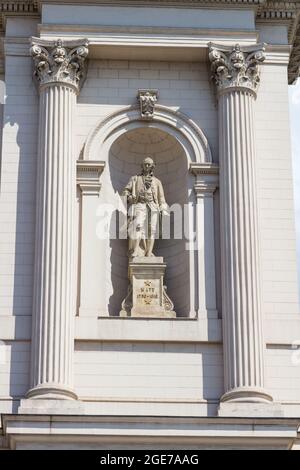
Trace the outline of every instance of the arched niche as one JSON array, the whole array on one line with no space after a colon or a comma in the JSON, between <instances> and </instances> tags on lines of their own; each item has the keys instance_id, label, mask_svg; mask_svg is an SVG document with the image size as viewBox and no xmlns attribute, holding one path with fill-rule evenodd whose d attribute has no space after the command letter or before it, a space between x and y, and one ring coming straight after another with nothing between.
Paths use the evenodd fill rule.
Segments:
<instances>
[{"instance_id":1,"label":"arched niche","mask_svg":"<svg viewBox=\"0 0 300 470\"><path fill-rule=\"evenodd\" d=\"M115 194L121 194L132 175L140 173L142 160L150 154L156 163L155 175L162 181L165 193L166 200L169 206L177 205L177 219L181 223L180 211L188 206L189 200L192 196L193 179L188 170L184 149L173 136L155 127L138 127L120 135L110 148L106 176L103 175L103 197L109 201L108 193L112 187ZM171 237L167 239L156 239L154 252L156 256L162 256L167 265L165 280L169 294L175 304L177 316L188 317L190 312L189 290L189 253L186 249L186 239L174 239L174 218L172 214L171 221ZM120 305L126 294L128 285L127 270L128 266L127 245L127 240L110 239L110 261L106 275L111 278L112 290L108 304L109 314L114 316L120 309Z\"/></svg>"},{"instance_id":2,"label":"arched niche","mask_svg":"<svg viewBox=\"0 0 300 470\"><path fill-rule=\"evenodd\" d=\"M200 221L204 226L204 221L196 220L195 172L189 172L193 165L208 168L212 163L211 153L207 140L202 132L195 123L181 113L163 106L157 106L152 121L141 120L139 108L132 107L116 112L100 122L89 135L84 148L83 161L89 162L102 160L105 166L101 179L101 188L98 204L113 204L117 211L121 192L131 176L140 172L140 165L145 156L152 155L157 165L155 174L162 181L166 194L166 199L169 205L176 203L185 207L189 236L196 231ZM199 279L199 271L204 272L199 267L202 258L196 251L187 249L186 240L170 239L172 240L156 240L155 251L156 256L163 256L167 264L166 279L168 293L174 302L176 312L179 317L196 317L201 303L199 296L205 281ZM128 264L127 251L127 240L111 239L101 241L93 252L101 267L98 291L90 296L85 293L84 298L95 298L95 309L101 315L118 316L121 308L121 303L126 294L128 284L127 271ZM85 256L81 251L81 259Z\"/></svg>"}]
</instances>

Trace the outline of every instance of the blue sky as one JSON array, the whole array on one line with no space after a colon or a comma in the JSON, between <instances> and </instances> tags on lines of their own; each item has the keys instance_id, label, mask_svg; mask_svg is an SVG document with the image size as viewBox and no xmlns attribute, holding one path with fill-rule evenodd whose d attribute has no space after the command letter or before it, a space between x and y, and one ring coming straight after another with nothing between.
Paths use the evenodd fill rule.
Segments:
<instances>
[{"instance_id":1,"label":"blue sky","mask_svg":"<svg viewBox=\"0 0 300 470\"><path fill-rule=\"evenodd\" d=\"M292 149L293 163L294 189L295 213L296 221L297 243L298 274L298 278L299 292L300 294L300 78L295 85L289 86L289 95L290 111L291 129Z\"/></svg>"}]
</instances>

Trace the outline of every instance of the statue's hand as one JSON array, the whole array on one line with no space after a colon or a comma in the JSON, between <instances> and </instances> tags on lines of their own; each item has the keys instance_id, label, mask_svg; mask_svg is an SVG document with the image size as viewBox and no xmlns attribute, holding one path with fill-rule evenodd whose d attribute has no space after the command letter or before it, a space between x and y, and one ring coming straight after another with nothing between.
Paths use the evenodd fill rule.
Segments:
<instances>
[{"instance_id":1,"label":"statue's hand","mask_svg":"<svg viewBox=\"0 0 300 470\"><path fill-rule=\"evenodd\" d=\"M169 207L167 204L162 204L160 207L160 211L162 215L169 216L170 216Z\"/></svg>"},{"instance_id":2,"label":"statue's hand","mask_svg":"<svg viewBox=\"0 0 300 470\"><path fill-rule=\"evenodd\" d=\"M131 204L135 203L135 197L131 195L129 195L128 198L128 203Z\"/></svg>"}]
</instances>

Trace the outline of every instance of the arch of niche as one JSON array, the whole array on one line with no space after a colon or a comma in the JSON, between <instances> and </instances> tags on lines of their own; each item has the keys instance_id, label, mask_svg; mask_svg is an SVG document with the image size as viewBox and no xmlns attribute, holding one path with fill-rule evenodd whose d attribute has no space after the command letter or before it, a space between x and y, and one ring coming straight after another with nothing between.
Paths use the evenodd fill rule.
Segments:
<instances>
[{"instance_id":1,"label":"arch of niche","mask_svg":"<svg viewBox=\"0 0 300 470\"><path fill-rule=\"evenodd\" d=\"M207 168L213 166L211 152L207 139L199 127L189 118L176 110L160 105L156 105L152 121L146 121L141 118L139 106L132 106L118 111L101 120L90 133L85 144L82 157L84 162L102 161L105 169L101 178L101 190L100 194L106 202L113 200L116 195L123 183L122 176L120 176L122 184L115 184L111 163L114 158L114 149L122 144L128 135L138 137L141 131L150 135L159 133L167 135L169 140L181 148L181 168L186 176L186 202L189 206L188 211L188 230L192 233L196 227L204 227L208 213L203 210L199 212L196 205L197 198L194 191L195 177L190 170L194 168ZM188 292L188 312L186 307L179 312L179 316L194 317L203 313L207 306L203 307L205 300L205 283L206 257L204 253L205 248L201 241L202 247L195 245L195 250L190 250L186 253L189 275L189 285L185 287ZM116 279L102 296L105 300L100 309L102 315L118 315L117 301L110 306L113 293L113 284L119 285ZM105 267L105 279L113 271L112 266L114 260L121 260L123 255L113 257L111 254L109 259L102 259L101 265ZM178 184L178 179L165 184ZM178 281L174 285L174 293L178 288ZM209 217L213 218L213 207ZM105 251L113 247L106 246ZM208 309L215 309L215 304ZM107 288L107 283L104 278L104 284ZM172 298L172 291L168 292ZM141 154L141 159L146 155ZM122 160L122 155L118 157ZM209 221L210 226L213 221ZM81 253L81 257L85 254Z\"/></svg>"}]
</instances>

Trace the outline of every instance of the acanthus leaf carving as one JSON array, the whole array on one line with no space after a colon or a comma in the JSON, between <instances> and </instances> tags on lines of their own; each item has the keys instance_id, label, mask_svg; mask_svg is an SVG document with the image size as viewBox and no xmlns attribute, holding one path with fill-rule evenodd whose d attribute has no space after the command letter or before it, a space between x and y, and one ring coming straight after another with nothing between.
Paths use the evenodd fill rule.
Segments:
<instances>
[{"instance_id":1,"label":"acanthus leaf carving","mask_svg":"<svg viewBox=\"0 0 300 470\"><path fill-rule=\"evenodd\" d=\"M260 81L260 74L259 65L265 60L264 45L258 45L251 47L241 47L238 43L233 47L223 47L211 44L209 50L209 57L211 64L212 78L216 84L217 88L219 92L234 88L245 88L255 93L257 91Z\"/></svg>"},{"instance_id":2,"label":"acanthus leaf carving","mask_svg":"<svg viewBox=\"0 0 300 470\"><path fill-rule=\"evenodd\" d=\"M88 42L86 39L79 41L68 41L64 42L60 39L53 41L45 41L38 39L33 39L32 42L30 52L34 62L34 75L41 86L57 82L72 86L78 94L84 80L86 73L86 58L88 55Z\"/></svg>"}]
</instances>

